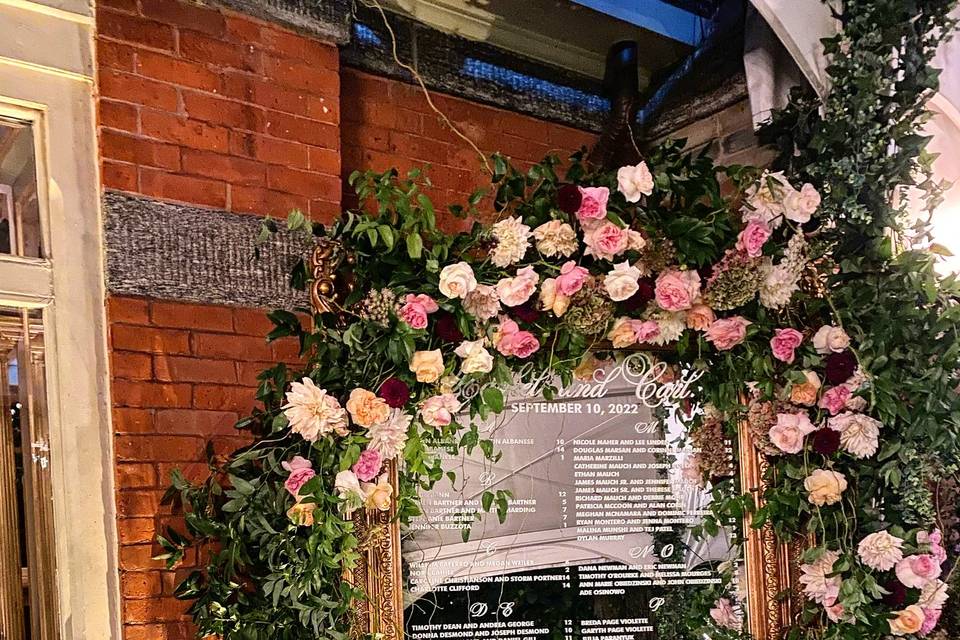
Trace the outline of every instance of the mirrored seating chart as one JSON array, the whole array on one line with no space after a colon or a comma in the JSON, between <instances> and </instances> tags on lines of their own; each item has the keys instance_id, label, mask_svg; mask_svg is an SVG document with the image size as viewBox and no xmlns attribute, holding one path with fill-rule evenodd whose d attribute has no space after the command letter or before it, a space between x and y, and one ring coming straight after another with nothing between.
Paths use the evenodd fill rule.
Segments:
<instances>
[{"instance_id":1,"label":"mirrored seating chart","mask_svg":"<svg viewBox=\"0 0 960 640\"><path fill-rule=\"evenodd\" d=\"M665 638L670 616L688 588L721 583L718 566L732 554L724 535L705 542L694 542L689 532L707 513L710 494L684 471L694 452L684 437L686 415L676 409L689 395L696 373L683 374L667 385L653 381L659 371L644 354L633 354L624 362L607 366L586 382L576 381L547 402L541 394L546 380L536 380L510 390L504 413L481 424L481 436L492 440L502 456L495 464L484 460L479 451L469 457L445 460L445 468L456 471L456 483L445 478L422 497L423 514L403 534L406 639L435 640L455 638L625 640ZM484 492L508 491L510 495L503 523L496 513L496 505L480 518Z\"/></svg>"}]
</instances>

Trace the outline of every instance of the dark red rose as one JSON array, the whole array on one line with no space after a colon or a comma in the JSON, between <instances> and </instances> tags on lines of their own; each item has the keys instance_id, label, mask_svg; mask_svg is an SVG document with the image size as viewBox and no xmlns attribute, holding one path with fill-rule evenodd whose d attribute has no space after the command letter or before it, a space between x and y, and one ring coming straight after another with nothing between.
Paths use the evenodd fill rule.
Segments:
<instances>
[{"instance_id":1,"label":"dark red rose","mask_svg":"<svg viewBox=\"0 0 960 640\"><path fill-rule=\"evenodd\" d=\"M899 609L905 604L907 596L907 589L898 579L890 579L882 585L885 590L890 592L882 597L882 602L893 609Z\"/></svg>"},{"instance_id":2,"label":"dark red rose","mask_svg":"<svg viewBox=\"0 0 960 640\"><path fill-rule=\"evenodd\" d=\"M456 343L462 341L464 337L458 326L454 315L445 311L436 312L435 319L435 333L442 341L450 343Z\"/></svg>"},{"instance_id":3,"label":"dark red rose","mask_svg":"<svg viewBox=\"0 0 960 640\"><path fill-rule=\"evenodd\" d=\"M639 287L637 292L632 296L620 304L621 309L625 312L637 311L645 307L647 303L654 299L655 295L655 283L654 279L647 277L639 279L638 283Z\"/></svg>"},{"instance_id":4,"label":"dark red rose","mask_svg":"<svg viewBox=\"0 0 960 640\"><path fill-rule=\"evenodd\" d=\"M812 441L813 450L824 456L831 456L839 450L840 444L840 433L830 428L823 428L814 433Z\"/></svg>"},{"instance_id":5,"label":"dark red rose","mask_svg":"<svg viewBox=\"0 0 960 640\"><path fill-rule=\"evenodd\" d=\"M712 277L714 269L714 265L709 264L699 268L696 270L702 281L705 282L709 280Z\"/></svg>"},{"instance_id":6,"label":"dark red rose","mask_svg":"<svg viewBox=\"0 0 960 640\"><path fill-rule=\"evenodd\" d=\"M572 184L565 184L559 187L557 195L557 203L560 210L568 214L573 215L579 210L582 200L582 196L577 186Z\"/></svg>"},{"instance_id":7,"label":"dark red rose","mask_svg":"<svg viewBox=\"0 0 960 640\"><path fill-rule=\"evenodd\" d=\"M849 349L842 352L829 354L825 361L825 377L827 382L832 385L844 384L853 374L857 366L857 362L853 353Z\"/></svg>"},{"instance_id":8,"label":"dark red rose","mask_svg":"<svg viewBox=\"0 0 960 640\"><path fill-rule=\"evenodd\" d=\"M515 318L526 323L535 323L540 317L540 312L533 302L527 301L527 302L514 308L512 313Z\"/></svg>"},{"instance_id":9,"label":"dark red rose","mask_svg":"<svg viewBox=\"0 0 960 640\"><path fill-rule=\"evenodd\" d=\"M410 400L410 390L407 384L398 378L391 377L384 381L379 391L379 396L385 400L386 404L393 408L401 408Z\"/></svg>"}]
</instances>

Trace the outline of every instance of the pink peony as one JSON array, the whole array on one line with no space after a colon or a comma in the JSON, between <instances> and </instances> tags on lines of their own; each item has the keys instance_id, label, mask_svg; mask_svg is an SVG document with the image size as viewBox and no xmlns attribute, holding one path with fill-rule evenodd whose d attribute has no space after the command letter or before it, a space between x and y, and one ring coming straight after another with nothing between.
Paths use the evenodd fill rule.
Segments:
<instances>
[{"instance_id":1,"label":"pink peony","mask_svg":"<svg viewBox=\"0 0 960 640\"><path fill-rule=\"evenodd\" d=\"M829 411L830 415L836 415L843 410L851 396L851 391L846 385L839 385L826 391L820 399L819 406Z\"/></svg>"},{"instance_id":2,"label":"pink peony","mask_svg":"<svg viewBox=\"0 0 960 640\"><path fill-rule=\"evenodd\" d=\"M562 266L560 275L556 277L556 288L562 295L571 296L579 291L589 276L589 272L586 268L579 266L573 261L568 261Z\"/></svg>"},{"instance_id":3,"label":"pink peony","mask_svg":"<svg viewBox=\"0 0 960 640\"><path fill-rule=\"evenodd\" d=\"M717 320L711 324L705 333L706 339L710 342L719 350L729 350L743 342L746 336L746 328L752 323L739 315L734 317Z\"/></svg>"},{"instance_id":4,"label":"pink peony","mask_svg":"<svg viewBox=\"0 0 960 640\"><path fill-rule=\"evenodd\" d=\"M660 324L653 320L645 320L635 330L637 342L646 342L654 339L660 335Z\"/></svg>"},{"instance_id":5,"label":"pink peony","mask_svg":"<svg viewBox=\"0 0 960 640\"><path fill-rule=\"evenodd\" d=\"M537 338L529 331L521 330L503 336L497 346L498 351L504 355L513 356L520 358L526 358L533 354L540 348L540 344Z\"/></svg>"},{"instance_id":6,"label":"pink peony","mask_svg":"<svg viewBox=\"0 0 960 640\"><path fill-rule=\"evenodd\" d=\"M792 328L775 330L775 335L770 341L772 351L775 358L781 361L789 364L793 362L795 358L795 349L803 342L803 335L798 331Z\"/></svg>"},{"instance_id":7,"label":"pink peony","mask_svg":"<svg viewBox=\"0 0 960 640\"><path fill-rule=\"evenodd\" d=\"M587 247L585 254L594 256L599 259L613 260L616 256L629 248L630 235L618 226L610 222L604 222L593 227L585 232L584 241Z\"/></svg>"},{"instance_id":8,"label":"pink peony","mask_svg":"<svg viewBox=\"0 0 960 640\"><path fill-rule=\"evenodd\" d=\"M609 197L609 189L606 187L578 187L581 197L581 202L576 214L581 222L589 220L597 220L605 218L607 213L607 205Z\"/></svg>"},{"instance_id":9,"label":"pink peony","mask_svg":"<svg viewBox=\"0 0 960 640\"><path fill-rule=\"evenodd\" d=\"M447 426L452 422L454 413L459 410L460 404L456 397L452 394L448 393L431 397L425 400L421 406L421 419L427 426L438 427Z\"/></svg>"},{"instance_id":10,"label":"pink peony","mask_svg":"<svg viewBox=\"0 0 960 640\"><path fill-rule=\"evenodd\" d=\"M905 587L921 589L941 575L941 565L932 554L918 554L903 559L896 565L896 576Z\"/></svg>"},{"instance_id":11,"label":"pink peony","mask_svg":"<svg viewBox=\"0 0 960 640\"><path fill-rule=\"evenodd\" d=\"M730 599L726 598L722 598L716 601L714 608L711 609L709 613L713 620L719 627L734 630L739 630L742 626L742 617L736 612Z\"/></svg>"},{"instance_id":12,"label":"pink peony","mask_svg":"<svg viewBox=\"0 0 960 640\"><path fill-rule=\"evenodd\" d=\"M361 454L357 462L353 465L352 470L356 476L361 481L368 482L377 477L381 470L383 461L381 453L374 449L365 449Z\"/></svg>"},{"instance_id":13,"label":"pink peony","mask_svg":"<svg viewBox=\"0 0 960 640\"><path fill-rule=\"evenodd\" d=\"M696 271L665 271L657 278L655 290L655 298L658 305L663 309L669 311L681 311L691 308L700 292L701 281Z\"/></svg>"},{"instance_id":14,"label":"pink peony","mask_svg":"<svg viewBox=\"0 0 960 640\"><path fill-rule=\"evenodd\" d=\"M436 302L429 296L425 294L408 294L405 299L405 302L400 311L400 315L401 319L414 329L424 329L427 325L427 316L431 313L436 312L439 308Z\"/></svg>"},{"instance_id":15,"label":"pink peony","mask_svg":"<svg viewBox=\"0 0 960 640\"><path fill-rule=\"evenodd\" d=\"M284 484L287 491L297 499L299 490L310 480L317 475L312 468L297 468L290 473Z\"/></svg>"},{"instance_id":16,"label":"pink peony","mask_svg":"<svg viewBox=\"0 0 960 640\"><path fill-rule=\"evenodd\" d=\"M771 234L771 230L767 224L758 220L751 220L741 232L738 238L736 246L737 249L745 252L749 257L754 258L762 256L763 250L763 246L769 238Z\"/></svg>"},{"instance_id":17,"label":"pink peony","mask_svg":"<svg viewBox=\"0 0 960 640\"><path fill-rule=\"evenodd\" d=\"M934 529L931 533L923 532L918 533L917 538L918 544L925 544L930 546L930 552L941 565L947 560L947 555L946 550L943 546L943 535L939 529Z\"/></svg>"},{"instance_id":18,"label":"pink peony","mask_svg":"<svg viewBox=\"0 0 960 640\"><path fill-rule=\"evenodd\" d=\"M923 608L924 620L918 635L926 636L932 632L938 625L942 614L942 609L930 608Z\"/></svg>"}]
</instances>

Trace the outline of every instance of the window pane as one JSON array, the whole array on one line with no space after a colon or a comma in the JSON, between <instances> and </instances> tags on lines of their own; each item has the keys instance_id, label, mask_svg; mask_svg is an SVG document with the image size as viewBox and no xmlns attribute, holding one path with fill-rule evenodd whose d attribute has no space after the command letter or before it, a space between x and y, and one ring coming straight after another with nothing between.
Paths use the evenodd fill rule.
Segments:
<instances>
[{"instance_id":1,"label":"window pane","mask_svg":"<svg viewBox=\"0 0 960 640\"><path fill-rule=\"evenodd\" d=\"M56 638L56 602L54 590L55 568L53 564L52 514L48 434L46 415L45 363L42 318L41 312L0 307L0 398L3 410L0 416L0 638L15 640L51 640Z\"/></svg>"},{"instance_id":2,"label":"window pane","mask_svg":"<svg viewBox=\"0 0 960 640\"><path fill-rule=\"evenodd\" d=\"M36 153L33 128L30 123L0 116L0 253L31 257L42 257L41 236Z\"/></svg>"}]
</instances>

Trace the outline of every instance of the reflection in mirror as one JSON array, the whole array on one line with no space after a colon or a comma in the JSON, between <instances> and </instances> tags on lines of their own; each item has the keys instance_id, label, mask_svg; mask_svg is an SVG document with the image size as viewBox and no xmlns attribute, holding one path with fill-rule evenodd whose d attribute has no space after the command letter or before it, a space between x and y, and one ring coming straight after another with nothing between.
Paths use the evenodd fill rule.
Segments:
<instances>
[{"instance_id":1,"label":"reflection in mirror","mask_svg":"<svg viewBox=\"0 0 960 640\"><path fill-rule=\"evenodd\" d=\"M587 381L576 381L553 394L543 380L514 387L502 414L479 422L480 438L490 440L502 456L492 465L478 449L461 459L445 459L444 468L455 471L422 496L422 513L404 533L405 637L415 640L473 638L646 640L683 638L673 628L705 588L721 595L739 571L737 545L724 528L703 540L691 535L709 513L710 487L701 482L694 459L698 452L689 427L705 422L701 411L690 409L690 388L698 376L694 371L677 375L639 352L620 363L599 367ZM709 455L727 463L717 474L733 474L732 443L724 442ZM742 616L738 606L730 615ZM491 513L479 516L489 506Z\"/></svg>"},{"instance_id":2,"label":"reflection in mirror","mask_svg":"<svg viewBox=\"0 0 960 640\"><path fill-rule=\"evenodd\" d=\"M0 253L28 257L42 257L40 217L37 183L37 162L33 128L30 123L0 116Z\"/></svg>"}]
</instances>

